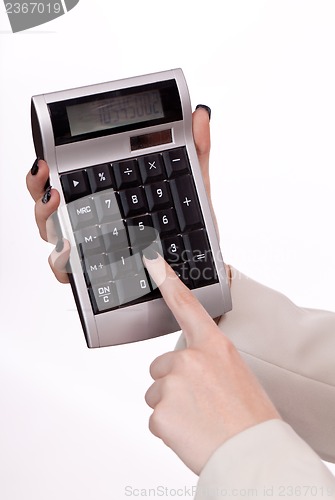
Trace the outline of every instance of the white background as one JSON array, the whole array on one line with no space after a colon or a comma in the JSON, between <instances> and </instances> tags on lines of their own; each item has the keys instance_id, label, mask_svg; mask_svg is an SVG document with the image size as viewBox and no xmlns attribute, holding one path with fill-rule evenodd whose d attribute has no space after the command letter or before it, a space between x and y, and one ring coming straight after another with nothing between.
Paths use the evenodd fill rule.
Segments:
<instances>
[{"instance_id":1,"label":"white background","mask_svg":"<svg viewBox=\"0 0 335 500\"><path fill-rule=\"evenodd\" d=\"M147 367L156 356L173 348L178 334L142 343L90 351L86 346L69 287L58 284L48 269L47 258L51 248L39 239L33 217L33 203L25 188L25 175L35 159L30 129L30 96L36 94L178 67L182 67L187 78L194 108L200 102L211 105L213 198L219 221L223 253L227 261L251 277L283 292L300 305L334 310L335 252L334 222L335 110L335 5L332 0L214 1L126 1L83 0L65 16L27 32L11 34L3 3L0 7L1 92L0 133L1 310L0 387L0 496L7 500L97 500L123 500L131 488L155 488L161 485L171 490L195 485L196 477L146 428L150 410L144 403L144 394L151 382Z\"/></svg>"}]
</instances>

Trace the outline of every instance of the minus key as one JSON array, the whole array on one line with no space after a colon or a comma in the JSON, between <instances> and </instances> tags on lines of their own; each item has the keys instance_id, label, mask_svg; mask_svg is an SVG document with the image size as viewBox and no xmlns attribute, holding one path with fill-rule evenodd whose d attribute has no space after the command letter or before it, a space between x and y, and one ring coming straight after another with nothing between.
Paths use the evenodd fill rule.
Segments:
<instances>
[{"instance_id":1,"label":"minus key","mask_svg":"<svg viewBox=\"0 0 335 500\"><path fill-rule=\"evenodd\" d=\"M189 162L185 148L177 148L172 150L166 151L163 154L164 161L168 178L171 178L183 174L190 172L190 167Z\"/></svg>"}]
</instances>

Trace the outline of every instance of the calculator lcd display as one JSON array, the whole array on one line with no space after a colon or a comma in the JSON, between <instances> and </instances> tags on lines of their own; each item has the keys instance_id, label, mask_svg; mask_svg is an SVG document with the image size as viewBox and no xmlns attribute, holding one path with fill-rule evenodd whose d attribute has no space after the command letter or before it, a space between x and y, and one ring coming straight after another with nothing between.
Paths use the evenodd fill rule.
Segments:
<instances>
[{"instance_id":1,"label":"calculator lcd display","mask_svg":"<svg viewBox=\"0 0 335 500\"><path fill-rule=\"evenodd\" d=\"M140 92L122 96L90 101L84 103L67 106L66 109L72 137L102 130L116 128L157 119L164 118L164 112L161 98L159 90L154 89L148 91Z\"/></svg>"},{"instance_id":2,"label":"calculator lcd display","mask_svg":"<svg viewBox=\"0 0 335 500\"><path fill-rule=\"evenodd\" d=\"M158 125L170 123L184 119L178 87L175 78L142 85L75 97L68 99L52 102L48 104L56 146L78 142L135 130L141 130Z\"/></svg>"}]
</instances>

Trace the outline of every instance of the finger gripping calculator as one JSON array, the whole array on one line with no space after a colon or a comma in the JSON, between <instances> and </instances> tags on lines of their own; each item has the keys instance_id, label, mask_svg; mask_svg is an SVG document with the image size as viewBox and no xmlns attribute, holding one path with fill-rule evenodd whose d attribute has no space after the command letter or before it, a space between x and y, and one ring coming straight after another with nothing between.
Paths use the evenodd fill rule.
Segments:
<instances>
[{"instance_id":1,"label":"finger gripping calculator","mask_svg":"<svg viewBox=\"0 0 335 500\"><path fill-rule=\"evenodd\" d=\"M37 156L45 159L49 166L51 185L59 191L61 200L57 215L58 225L62 236L70 241L69 277L88 347L95 348L144 340L178 330L179 326L161 296L158 288L143 266L142 254L150 248L161 253L179 276L214 318L231 309L231 298L217 236L201 174L192 134L192 115L190 99L182 70L176 69L158 73L36 96L32 98L31 114L34 143Z\"/></svg>"}]
</instances>

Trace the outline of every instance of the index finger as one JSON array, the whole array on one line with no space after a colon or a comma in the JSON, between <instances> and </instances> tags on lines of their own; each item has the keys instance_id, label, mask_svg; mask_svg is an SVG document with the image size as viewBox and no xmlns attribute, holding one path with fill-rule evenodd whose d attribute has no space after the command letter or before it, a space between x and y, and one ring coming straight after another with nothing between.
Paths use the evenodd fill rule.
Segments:
<instances>
[{"instance_id":1,"label":"index finger","mask_svg":"<svg viewBox=\"0 0 335 500\"><path fill-rule=\"evenodd\" d=\"M152 278L158 286L167 305L175 317L180 327L184 333L188 347L202 342L208 339L208 336L213 334L213 331L217 328L215 323L205 309L192 293L177 276L173 270L157 252L157 256L154 260L144 257L145 264Z\"/></svg>"}]
</instances>

